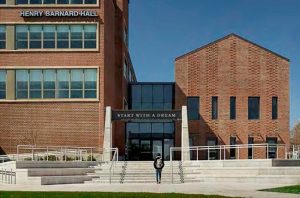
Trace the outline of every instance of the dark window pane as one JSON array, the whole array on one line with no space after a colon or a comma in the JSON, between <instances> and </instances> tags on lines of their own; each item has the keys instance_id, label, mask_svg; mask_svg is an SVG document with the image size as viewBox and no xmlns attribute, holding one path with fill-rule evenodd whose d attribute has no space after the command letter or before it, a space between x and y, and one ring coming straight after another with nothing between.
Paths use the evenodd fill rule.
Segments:
<instances>
[{"instance_id":1,"label":"dark window pane","mask_svg":"<svg viewBox=\"0 0 300 198\"><path fill-rule=\"evenodd\" d=\"M29 1L27 0L17 0L16 3L17 4L28 4Z\"/></svg>"},{"instance_id":2,"label":"dark window pane","mask_svg":"<svg viewBox=\"0 0 300 198\"><path fill-rule=\"evenodd\" d=\"M83 94L82 90L71 90L71 98L83 98Z\"/></svg>"},{"instance_id":3,"label":"dark window pane","mask_svg":"<svg viewBox=\"0 0 300 198\"><path fill-rule=\"evenodd\" d=\"M140 107L144 110L152 110L153 106L152 108L152 103L142 103L142 107Z\"/></svg>"},{"instance_id":4,"label":"dark window pane","mask_svg":"<svg viewBox=\"0 0 300 198\"><path fill-rule=\"evenodd\" d=\"M131 95L133 103L137 102L141 102L141 85L132 85L131 88Z\"/></svg>"},{"instance_id":5,"label":"dark window pane","mask_svg":"<svg viewBox=\"0 0 300 198\"><path fill-rule=\"evenodd\" d=\"M85 98L97 98L96 91L97 90L85 90Z\"/></svg>"},{"instance_id":6,"label":"dark window pane","mask_svg":"<svg viewBox=\"0 0 300 198\"><path fill-rule=\"evenodd\" d=\"M59 91L58 92L58 98L69 98L69 90L61 90Z\"/></svg>"},{"instance_id":7,"label":"dark window pane","mask_svg":"<svg viewBox=\"0 0 300 198\"><path fill-rule=\"evenodd\" d=\"M27 100L28 96L28 92L26 91L17 91L17 99L25 99L26 98Z\"/></svg>"},{"instance_id":8,"label":"dark window pane","mask_svg":"<svg viewBox=\"0 0 300 198\"><path fill-rule=\"evenodd\" d=\"M17 49L27 49L28 47L28 42L26 41L18 41L17 44Z\"/></svg>"},{"instance_id":9,"label":"dark window pane","mask_svg":"<svg viewBox=\"0 0 300 198\"><path fill-rule=\"evenodd\" d=\"M82 48L82 40L75 40L77 41L72 40L71 43L71 48Z\"/></svg>"},{"instance_id":10,"label":"dark window pane","mask_svg":"<svg viewBox=\"0 0 300 198\"><path fill-rule=\"evenodd\" d=\"M133 110L141 110L141 102L133 102L132 107Z\"/></svg>"},{"instance_id":11,"label":"dark window pane","mask_svg":"<svg viewBox=\"0 0 300 198\"><path fill-rule=\"evenodd\" d=\"M212 119L218 119L218 97L214 96L213 98L212 96Z\"/></svg>"},{"instance_id":12,"label":"dark window pane","mask_svg":"<svg viewBox=\"0 0 300 198\"><path fill-rule=\"evenodd\" d=\"M5 49L6 47L6 42L4 41L0 41L0 49Z\"/></svg>"},{"instance_id":13,"label":"dark window pane","mask_svg":"<svg viewBox=\"0 0 300 198\"><path fill-rule=\"evenodd\" d=\"M95 69L85 69L84 72L85 88L86 89L96 89L97 87L96 83L97 81L97 70Z\"/></svg>"},{"instance_id":14,"label":"dark window pane","mask_svg":"<svg viewBox=\"0 0 300 198\"><path fill-rule=\"evenodd\" d=\"M83 4L83 0L71 0L71 4Z\"/></svg>"},{"instance_id":15,"label":"dark window pane","mask_svg":"<svg viewBox=\"0 0 300 198\"><path fill-rule=\"evenodd\" d=\"M55 89L56 73L56 71L54 70L45 70L43 71L44 85L43 83L44 89Z\"/></svg>"},{"instance_id":16,"label":"dark window pane","mask_svg":"<svg viewBox=\"0 0 300 198\"><path fill-rule=\"evenodd\" d=\"M236 148L232 147L231 149L230 147L230 159L235 159L236 157ZM232 146L236 145L236 137L230 137L230 145Z\"/></svg>"},{"instance_id":17,"label":"dark window pane","mask_svg":"<svg viewBox=\"0 0 300 198\"><path fill-rule=\"evenodd\" d=\"M0 90L2 90L6 89L6 82L4 81L0 81ZM1 76L1 72L0 74Z\"/></svg>"},{"instance_id":18,"label":"dark window pane","mask_svg":"<svg viewBox=\"0 0 300 198\"><path fill-rule=\"evenodd\" d=\"M249 97L248 100L248 119L250 120L254 119L258 119L260 118L259 114L260 108L260 98L258 97Z\"/></svg>"},{"instance_id":19,"label":"dark window pane","mask_svg":"<svg viewBox=\"0 0 300 198\"><path fill-rule=\"evenodd\" d=\"M30 4L42 4L42 0L30 0Z\"/></svg>"},{"instance_id":20,"label":"dark window pane","mask_svg":"<svg viewBox=\"0 0 300 198\"><path fill-rule=\"evenodd\" d=\"M152 137L155 138L163 138L163 134L164 128L163 123L152 123Z\"/></svg>"},{"instance_id":21,"label":"dark window pane","mask_svg":"<svg viewBox=\"0 0 300 198\"><path fill-rule=\"evenodd\" d=\"M42 47L47 48L55 48L55 41L44 41L44 46Z\"/></svg>"},{"instance_id":22,"label":"dark window pane","mask_svg":"<svg viewBox=\"0 0 300 198\"><path fill-rule=\"evenodd\" d=\"M173 109L172 105L173 107L172 103L164 103L164 110L172 110Z\"/></svg>"},{"instance_id":23,"label":"dark window pane","mask_svg":"<svg viewBox=\"0 0 300 198\"><path fill-rule=\"evenodd\" d=\"M164 108L164 103L153 103L153 110L163 110Z\"/></svg>"},{"instance_id":24,"label":"dark window pane","mask_svg":"<svg viewBox=\"0 0 300 198\"><path fill-rule=\"evenodd\" d=\"M16 73L16 79L17 89L28 89L28 81L29 79L28 70L17 70Z\"/></svg>"},{"instance_id":25,"label":"dark window pane","mask_svg":"<svg viewBox=\"0 0 300 198\"><path fill-rule=\"evenodd\" d=\"M248 159L252 159L253 157L253 145L251 144L254 144L254 138L252 137L248 137L248 145L249 143L248 150Z\"/></svg>"},{"instance_id":26,"label":"dark window pane","mask_svg":"<svg viewBox=\"0 0 300 198\"><path fill-rule=\"evenodd\" d=\"M173 138L175 133L174 124L175 123L164 123L164 137L167 138Z\"/></svg>"},{"instance_id":27,"label":"dark window pane","mask_svg":"<svg viewBox=\"0 0 300 198\"><path fill-rule=\"evenodd\" d=\"M31 90L30 93L30 98L41 98L41 90Z\"/></svg>"},{"instance_id":28,"label":"dark window pane","mask_svg":"<svg viewBox=\"0 0 300 198\"><path fill-rule=\"evenodd\" d=\"M142 85L142 103L152 103L152 96L153 98L152 89L152 85Z\"/></svg>"},{"instance_id":29,"label":"dark window pane","mask_svg":"<svg viewBox=\"0 0 300 198\"><path fill-rule=\"evenodd\" d=\"M272 97L272 119L278 119L278 97Z\"/></svg>"},{"instance_id":30,"label":"dark window pane","mask_svg":"<svg viewBox=\"0 0 300 198\"><path fill-rule=\"evenodd\" d=\"M55 90L44 90L44 94L43 97L46 98L55 98Z\"/></svg>"},{"instance_id":31,"label":"dark window pane","mask_svg":"<svg viewBox=\"0 0 300 198\"><path fill-rule=\"evenodd\" d=\"M6 4L6 0L0 0L0 4Z\"/></svg>"},{"instance_id":32,"label":"dark window pane","mask_svg":"<svg viewBox=\"0 0 300 198\"><path fill-rule=\"evenodd\" d=\"M6 91L4 91L0 90L0 99L5 99L6 97Z\"/></svg>"},{"instance_id":33,"label":"dark window pane","mask_svg":"<svg viewBox=\"0 0 300 198\"><path fill-rule=\"evenodd\" d=\"M57 73L58 89L69 89L69 70L58 70Z\"/></svg>"},{"instance_id":34,"label":"dark window pane","mask_svg":"<svg viewBox=\"0 0 300 198\"><path fill-rule=\"evenodd\" d=\"M69 0L57 0L57 4L69 4Z\"/></svg>"},{"instance_id":35,"label":"dark window pane","mask_svg":"<svg viewBox=\"0 0 300 198\"><path fill-rule=\"evenodd\" d=\"M143 138L150 138L151 136L151 123L140 123L140 137Z\"/></svg>"},{"instance_id":36,"label":"dark window pane","mask_svg":"<svg viewBox=\"0 0 300 198\"><path fill-rule=\"evenodd\" d=\"M162 103L165 101L163 100L164 94L164 89L163 85L153 85L153 102L156 103Z\"/></svg>"},{"instance_id":37,"label":"dark window pane","mask_svg":"<svg viewBox=\"0 0 300 198\"><path fill-rule=\"evenodd\" d=\"M44 31L43 35L44 37L44 41L45 39L48 40L48 39L51 40L49 39L54 40L55 38L55 32L46 32Z\"/></svg>"},{"instance_id":38,"label":"dark window pane","mask_svg":"<svg viewBox=\"0 0 300 198\"><path fill-rule=\"evenodd\" d=\"M189 97L187 98L187 102L188 118L190 120L199 120L199 97Z\"/></svg>"},{"instance_id":39,"label":"dark window pane","mask_svg":"<svg viewBox=\"0 0 300 198\"><path fill-rule=\"evenodd\" d=\"M126 128L128 138L135 138L139 136L139 124L137 123L127 123Z\"/></svg>"},{"instance_id":40,"label":"dark window pane","mask_svg":"<svg viewBox=\"0 0 300 198\"><path fill-rule=\"evenodd\" d=\"M55 0L44 0L44 4L55 4Z\"/></svg>"},{"instance_id":41,"label":"dark window pane","mask_svg":"<svg viewBox=\"0 0 300 198\"><path fill-rule=\"evenodd\" d=\"M230 119L236 119L236 97L230 97Z\"/></svg>"},{"instance_id":42,"label":"dark window pane","mask_svg":"<svg viewBox=\"0 0 300 198\"><path fill-rule=\"evenodd\" d=\"M97 0L85 0L85 4L97 4Z\"/></svg>"},{"instance_id":43,"label":"dark window pane","mask_svg":"<svg viewBox=\"0 0 300 198\"><path fill-rule=\"evenodd\" d=\"M36 49L40 49L41 47L41 41L30 41L30 48Z\"/></svg>"},{"instance_id":44,"label":"dark window pane","mask_svg":"<svg viewBox=\"0 0 300 198\"><path fill-rule=\"evenodd\" d=\"M5 28L6 27L2 28L4 26L0 26L0 40L5 40L6 38L6 32Z\"/></svg>"},{"instance_id":45,"label":"dark window pane","mask_svg":"<svg viewBox=\"0 0 300 198\"><path fill-rule=\"evenodd\" d=\"M266 142L268 145L267 159L268 158L277 158L277 138L275 137L267 137Z\"/></svg>"},{"instance_id":46,"label":"dark window pane","mask_svg":"<svg viewBox=\"0 0 300 198\"><path fill-rule=\"evenodd\" d=\"M164 85L164 102L167 103L173 103L173 85Z\"/></svg>"},{"instance_id":47,"label":"dark window pane","mask_svg":"<svg viewBox=\"0 0 300 198\"><path fill-rule=\"evenodd\" d=\"M65 41L59 40L61 41L57 41L57 48L69 48L69 41Z\"/></svg>"},{"instance_id":48,"label":"dark window pane","mask_svg":"<svg viewBox=\"0 0 300 198\"><path fill-rule=\"evenodd\" d=\"M30 89L41 89L42 85L41 87L42 83L42 71L40 70L30 70Z\"/></svg>"},{"instance_id":49,"label":"dark window pane","mask_svg":"<svg viewBox=\"0 0 300 198\"><path fill-rule=\"evenodd\" d=\"M84 44L84 48L88 48L86 49L92 48L96 48L96 40L85 40Z\"/></svg>"}]
</instances>

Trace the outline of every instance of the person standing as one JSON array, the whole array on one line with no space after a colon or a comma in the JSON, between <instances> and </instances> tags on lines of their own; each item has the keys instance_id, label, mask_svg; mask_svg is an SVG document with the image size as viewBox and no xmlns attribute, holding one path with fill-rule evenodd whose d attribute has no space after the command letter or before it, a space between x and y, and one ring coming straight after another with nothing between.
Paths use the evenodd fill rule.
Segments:
<instances>
[{"instance_id":1,"label":"person standing","mask_svg":"<svg viewBox=\"0 0 300 198\"><path fill-rule=\"evenodd\" d=\"M156 168L156 178L157 184L160 184L161 182L161 173L164 166L164 162L160 154L157 154L157 155L154 161L154 165L153 163L155 170Z\"/></svg>"}]
</instances>

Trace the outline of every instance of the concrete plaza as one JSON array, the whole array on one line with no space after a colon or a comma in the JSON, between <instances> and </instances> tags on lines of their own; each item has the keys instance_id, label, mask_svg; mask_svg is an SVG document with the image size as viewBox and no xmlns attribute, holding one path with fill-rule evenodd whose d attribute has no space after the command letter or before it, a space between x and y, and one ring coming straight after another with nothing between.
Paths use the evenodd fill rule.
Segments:
<instances>
[{"instance_id":1,"label":"concrete plaza","mask_svg":"<svg viewBox=\"0 0 300 198\"><path fill-rule=\"evenodd\" d=\"M238 183L208 183L201 183L175 184L160 184L162 185L154 184L81 184L59 185L48 185L44 186L38 185L14 185L0 184L0 191L66 191L105 192L142 192L165 193L174 193L195 194L220 195L236 197L259 198L278 198L282 197L287 198L299 198L299 194L276 193L270 192L263 192L258 190L262 189L278 187L287 185L285 184L280 184Z\"/></svg>"}]
</instances>

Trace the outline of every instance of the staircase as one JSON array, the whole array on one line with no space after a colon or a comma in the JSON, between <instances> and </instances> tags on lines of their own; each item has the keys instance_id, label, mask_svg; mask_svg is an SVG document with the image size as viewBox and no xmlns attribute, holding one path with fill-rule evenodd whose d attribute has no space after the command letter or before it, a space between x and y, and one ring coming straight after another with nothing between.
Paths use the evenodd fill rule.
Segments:
<instances>
[{"instance_id":1,"label":"staircase","mask_svg":"<svg viewBox=\"0 0 300 198\"><path fill-rule=\"evenodd\" d=\"M155 170L153 166L153 161L121 161L115 163L114 169L112 169L111 178L110 177L110 169L111 163L105 163L94 167L96 172L90 175L96 176L100 178L93 178L92 181L87 181L84 183L144 183L156 183ZM177 161L173 161L173 183L184 183L184 177L182 169L181 162ZM170 162L166 160L162 173L162 183L172 183L172 167Z\"/></svg>"}]
</instances>

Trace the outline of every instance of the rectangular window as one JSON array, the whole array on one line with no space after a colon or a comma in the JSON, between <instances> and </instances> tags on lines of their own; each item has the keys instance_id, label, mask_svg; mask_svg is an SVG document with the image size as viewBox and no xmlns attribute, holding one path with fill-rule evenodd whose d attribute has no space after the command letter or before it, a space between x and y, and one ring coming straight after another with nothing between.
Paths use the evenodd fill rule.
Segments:
<instances>
[{"instance_id":1,"label":"rectangular window","mask_svg":"<svg viewBox=\"0 0 300 198\"><path fill-rule=\"evenodd\" d=\"M212 117L213 121L214 119L218 119L218 97L217 96L213 96L212 99Z\"/></svg>"},{"instance_id":2,"label":"rectangular window","mask_svg":"<svg viewBox=\"0 0 300 198\"><path fill-rule=\"evenodd\" d=\"M274 119L278 119L278 97L272 97L272 117L273 121Z\"/></svg>"},{"instance_id":3,"label":"rectangular window","mask_svg":"<svg viewBox=\"0 0 300 198\"><path fill-rule=\"evenodd\" d=\"M230 159L236 159L236 147L235 149L236 141L236 137L230 137L230 146L232 146L230 149Z\"/></svg>"},{"instance_id":4,"label":"rectangular window","mask_svg":"<svg viewBox=\"0 0 300 198\"><path fill-rule=\"evenodd\" d=\"M84 90L85 90L84 94L84 98L97 98L97 70L95 69L85 69L84 72L85 77L84 78Z\"/></svg>"},{"instance_id":5,"label":"rectangular window","mask_svg":"<svg viewBox=\"0 0 300 198\"><path fill-rule=\"evenodd\" d=\"M232 96L231 98L230 96L230 119L232 120L236 119L236 97Z\"/></svg>"},{"instance_id":6,"label":"rectangular window","mask_svg":"<svg viewBox=\"0 0 300 198\"><path fill-rule=\"evenodd\" d=\"M254 158L253 154L253 150L254 138L252 137L248 137L248 159L253 159Z\"/></svg>"},{"instance_id":7,"label":"rectangular window","mask_svg":"<svg viewBox=\"0 0 300 198\"><path fill-rule=\"evenodd\" d=\"M42 26L40 25L30 25L29 28L29 37L30 41L29 48L34 49L41 49L42 47L42 41L41 43L42 35Z\"/></svg>"},{"instance_id":8,"label":"rectangular window","mask_svg":"<svg viewBox=\"0 0 300 198\"><path fill-rule=\"evenodd\" d=\"M57 2L54 0L16 0L16 5L23 4L55 4L68 4L72 5L81 4L97 4L97 0L57 0ZM6 0L0 0L0 4L6 4Z\"/></svg>"},{"instance_id":9,"label":"rectangular window","mask_svg":"<svg viewBox=\"0 0 300 198\"><path fill-rule=\"evenodd\" d=\"M272 158L277 158L277 137L267 137L266 140L267 145L268 143L268 147L266 155L267 155L267 159L271 158L274 159Z\"/></svg>"},{"instance_id":10,"label":"rectangular window","mask_svg":"<svg viewBox=\"0 0 300 198\"><path fill-rule=\"evenodd\" d=\"M48 99L55 98L56 82L56 70L44 70L43 73L43 98Z\"/></svg>"},{"instance_id":11,"label":"rectangular window","mask_svg":"<svg viewBox=\"0 0 300 198\"><path fill-rule=\"evenodd\" d=\"M82 48L90 49L94 49L98 46L96 45L97 37L97 27L95 24L91 25L75 25L16 25L16 38L15 36L16 44L16 49L84 49ZM1 37L1 33L2 29L0 25L0 47L1 45L1 39L3 35Z\"/></svg>"},{"instance_id":12,"label":"rectangular window","mask_svg":"<svg viewBox=\"0 0 300 198\"><path fill-rule=\"evenodd\" d=\"M50 69L40 70L35 69L31 70L16 70L16 99L42 99L65 98L97 98L97 69Z\"/></svg>"},{"instance_id":13,"label":"rectangular window","mask_svg":"<svg viewBox=\"0 0 300 198\"><path fill-rule=\"evenodd\" d=\"M188 120L199 120L199 97L188 97L187 100L187 106L188 116Z\"/></svg>"},{"instance_id":14,"label":"rectangular window","mask_svg":"<svg viewBox=\"0 0 300 198\"><path fill-rule=\"evenodd\" d=\"M259 119L260 117L260 98L258 97L249 97L248 100L248 119L250 120Z\"/></svg>"},{"instance_id":15,"label":"rectangular window","mask_svg":"<svg viewBox=\"0 0 300 198\"><path fill-rule=\"evenodd\" d=\"M0 0L0 4L6 4L6 0Z\"/></svg>"},{"instance_id":16,"label":"rectangular window","mask_svg":"<svg viewBox=\"0 0 300 198\"><path fill-rule=\"evenodd\" d=\"M55 48L55 38L56 26L54 25L45 25L43 28L43 48L48 49Z\"/></svg>"},{"instance_id":17,"label":"rectangular window","mask_svg":"<svg viewBox=\"0 0 300 198\"><path fill-rule=\"evenodd\" d=\"M29 70L16 70L16 98L19 99L28 99L28 92L29 88L28 84L29 80Z\"/></svg>"},{"instance_id":18,"label":"rectangular window","mask_svg":"<svg viewBox=\"0 0 300 198\"><path fill-rule=\"evenodd\" d=\"M83 70L81 69L75 69L71 70L71 98L83 98Z\"/></svg>"},{"instance_id":19,"label":"rectangular window","mask_svg":"<svg viewBox=\"0 0 300 198\"><path fill-rule=\"evenodd\" d=\"M0 25L0 49L5 49L6 47L6 26L4 25Z\"/></svg>"},{"instance_id":20,"label":"rectangular window","mask_svg":"<svg viewBox=\"0 0 300 198\"><path fill-rule=\"evenodd\" d=\"M30 70L30 91L29 98L33 99L37 99L42 98L42 71L40 70Z\"/></svg>"},{"instance_id":21,"label":"rectangular window","mask_svg":"<svg viewBox=\"0 0 300 198\"><path fill-rule=\"evenodd\" d=\"M218 151L217 149L213 149L213 148L209 150L209 153L208 151L206 155L208 156L205 158L212 160L218 159ZM213 147L217 145L218 145L218 139L215 137L211 137L207 139L207 146Z\"/></svg>"},{"instance_id":22,"label":"rectangular window","mask_svg":"<svg viewBox=\"0 0 300 198\"><path fill-rule=\"evenodd\" d=\"M0 100L2 99L6 99L6 70L0 70Z\"/></svg>"},{"instance_id":23,"label":"rectangular window","mask_svg":"<svg viewBox=\"0 0 300 198\"><path fill-rule=\"evenodd\" d=\"M28 26L26 25L17 25L16 28L16 49L27 49L28 47Z\"/></svg>"}]
</instances>

